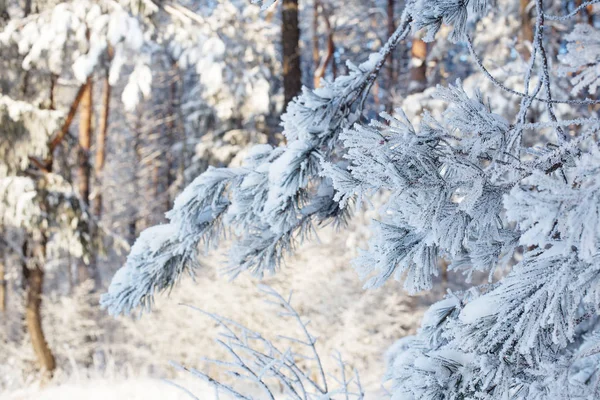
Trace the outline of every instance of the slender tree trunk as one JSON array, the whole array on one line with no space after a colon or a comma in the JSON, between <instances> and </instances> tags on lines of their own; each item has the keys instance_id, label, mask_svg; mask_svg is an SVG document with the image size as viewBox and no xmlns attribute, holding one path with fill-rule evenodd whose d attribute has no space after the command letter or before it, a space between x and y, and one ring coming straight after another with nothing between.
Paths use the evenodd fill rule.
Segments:
<instances>
[{"instance_id":1,"label":"slender tree trunk","mask_svg":"<svg viewBox=\"0 0 600 400\"><path fill-rule=\"evenodd\" d=\"M301 84L302 75L301 71L299 46L300 34L298 16L298 0L283 0L282 5L282 37L283 59L283 77L284 95L285 107L297 95L301 92L302 82Z\"/></svg>"},{"instance_id":2,"label":"slender tree trunk","mask_svg":"<svg viewBox=\"0 0 600 400\"><path fill-rule=\"evenodd\" d=\"M51 73L50 78L49 99L50 102L49 107L50 110L55 110L56 108L55 99L55 95L54 95L56 84L58 77L57 75Z\"/></svg>"},{"instance_id":3,"label":"slender tree trunk","mask_svg":"<svg viewBox=\"0 0 600 400\"><path fill-rule=\"evenodd\" d=\"M594 8L593 4L585 7L585 11L580 12L578 17L578 21L587 23L590 25L594 26ZM575 3L575 7L577 7L581 6L584 0L576 0Z\"/></svg>"},{"instance_id":4,"label":"slender tree trunk","mask_svg":"<svg viewBox=\"0 0 600 400\"><path fill-rule=\"evenodd\" d=\"M594 6L592 5L588 5L586 8L586 12L588 19L588 24L591 24L589 25L594 26Z\"/></svg>"},{"instance_id":5,"label":"slender tree trunk","mask_svg":"<svg viewBox=\"0 0 600 400\"><path fill-rule=\"evenodd\" d=\"M520 8L519 8L522 26L522 32L521 30L522 40L533 42L534 32L532 23L531 18L530 10L528 6L531 0L520 0Z\"/></svg>"},{"instance_id":6,"label":"slender tree trunk","mask_svg":"<svg viewBox=\"0 0 600 400\"><path fill-rule=\"evenodd\" d=\"M171 69L168 77L169 81L169 95L167 115L167 129L166 180L166 199L165 209L167 210L171 208L172 204L172 200L170 195L172 186L176 179L176 161L172 149L176 142L178 125L176 119L178 115L177 110L179 106L178 101L178 86L177 75L178 67L177 62L173 60L171 65Z\"/></svg>"},{"instance_id":7,"label":"slender tree trunk","mask_svg":"<svg viewBox=\"0 0 600 400\"><path fill-rule=\"evenodd\" d=\"M23 256L28 260L35 260L34 265L27 265L24 261L22 267L23 277L26 290L25 315L26 326L41 370L49 377L51 377L56 365L54 356L47 342L42 328L41 311L44 277L44 272L41 266L46 262L47 250L47 240L48 236L43 223L41 226L42 231L39 239L26 238L23 245ZM41 178L38 182L38 192L40 207L43 214L47 214L49 209L45 178Z\"/></svg>"},{"instance_id":8,"label":"slender tree trunk","mask_svg":"<svg viewBox=\"0 0 600 400\"><path fill-rule=\"evenodd\" d=\"M319 34L318 29L319 25L318 21L319 15L319 8L320 4L319 0L313 0L313 6L312 35L312 54L314 73L314 88L318 88L317 72L319 68L320 64Z\"/></svg>"},{"instance_id":9,"label":"slender tree trunk","mask_svg":"<svg viewBox=\"0 0 600 400\"><path fill-rule=\"evenodd\" d=\"M24 10L24 17L30 16L28 15L31 14L32 8L32 0L25 0L24 7L23 12Z\"/></svg>"},{"instance_id":10,"label":"slender tree trunk","mask_svg":"<svg viewBox=\"0 0 600 400\"><path fill-rule=\"evenodd\" d=\"M50 158L47 162L51 165L53 161L51 157L52 154L57 147L62 141L68 132L78 108L81 101L83 97L86 92L86 85L84 84L79 88L74 100L73 101L61 130L54 135L50 142L49 148Z\"/></svg>"},{"instance_id":11,"label":"slender tree trunk","mask_svg":"<svg viewBox=\"0 0 600 400\"><path fill-rule=\"evenodd\" d=\"M410 91L414 92L422 90L427 84L427 44L419 38L414 38L412 42L411 55L411 60L410 79L411 77Z\"/></svg>"},{"instance_id":12,"label":"slender tree trunk","mask_svg":"<svg viewBox=\"0 0 600 400\"><path fill-rule=\"evenodd\" d=\"M138 113L135 126L133 147L134 153L134 163L132 184L134 194L138 193L139 187L138 183L139 175L139 167L141 163L141 114L138 109ZM137 237L137 227L139 216L139 212L137 205L133 205L132 209L130 213L130 218L128 226L129 228L129 243L133 244Z\"/></svg>"},{"instance_id":13,"label":"slender tree trunk","mask_svg":"<svg viewBox=\"0 0 600 400\"><path fill-rule=\"evenodd\" d=\"M108 70L106 75L103 79L102 106L100 116L98 134L96 142L95 166L95 176L98 187L100 189L102 184L106 153L106 144L109 121L111 90L111 88L108 77ZM98 220L101 218L102 212L102 190L97 191L93 204L93 212Z\"/></svg>"},{"instance_id":14,"label":"slender tree trunk","mask_svg":"<svg viewBox=\"0 0 600 400\"><path fill-rule=\"evenodd\" d=\"M335 76L335 64L334 55L335 51L334 34L333 28L330 22L329 16L323 9L322 15L325 22L327 33L327 51L325 55L319 62L318 68L315 70L314 77L314 87L316 88L321 86L321 79L325 76L327 67L331 62L332 66L332 71Z\"/></svg>"},{"instance_id":15,"label":"slender tree trunk","mask_svg":"<svg viewBox=\"0 0 600 400\"><path fill-rule=\"evenodd\" d=\"M395 64L394 52L390 52L389 57L387 61L388 89L388 97L387 101L386 106L387 111L391 113L393 110L393 99L391 95L392 91L396 84L397 80ZM395 17L395 0L387 0L387 28L388 38L392 36L396 30Z\"/></svg>"},{"instance_id":16,"label":"slender tree trunk","mask_svg":"<svg viewBox=\"0 0 600 400\"><path fill-rule=\"evenodd\" d=\"M92 117L93 115L92 80L90 76L85 84L85 88L81 102L80 114L79 133L79 155L78 159L79 177L79 194L86 205L89 205L91 167L89 162L92 137Z\"/></svg>"},{"instance_id":17,"label":"slender tree trunk","mask_svg":"<svg viewBox=\"0 0 600 400\"><path fill-rule=\"evenodd\" d=\"M5 312L6 310L7 288L7 283L5 271L5 266L4 259L0 257L0 312Z\"/></svg>"},{"instance_id":18,"label":"slender tree trunk","mask_svg":"<svg viewBox=\"0 0 600 400\"><path fill-rule=\"evenodd\" d=\"M97 221L94 225L94 231L92 235L95 241L93 247L94 251L93 258L89 261L94 264L90 266L94 276L95 289L100 288L102 283L100 272L98 268L99 246L100 242L98 222L101 220L103 208L103 200L102 185L106 154L106 147L110 110L111 88L109 80L109 69L107 66L102 83L102 92L100 116L98 134L96 140L96 148L94 168L95 181L96 191L92 206L92 212ZM112 49L109 45L107 52L109 63L112 59L113 53Z\"/></svg>"},{"instance_id":19,"label":"slender tree trunk","mask_svg":"<svg viewBox=\"0 0 600 400\"><path fill-rule=\"evenodd\" d=\"M530 8L528 6L531 0L520 0L520 5L519 10L521 21L521 49L520 53L525 59L529 59L531 55L529 50L524 44L524 42L528 42L533 43L534 39L534 31L531 16Z\"/></svg>"},{"instance_id":20,"label":"slender tree trunk","mask_svg":"<svg viewBox=\"0 0 600 400\"><path fill-rule=\"evenodd\" d=\"M25 268L25 277L27 282L26 305L26 314L25 318L28 331L40 368L51 376L55 368L55 359L47 343L42 327L40 310L41 310L44 274L42 269L38 266L32 269Z\"/></svg>"},{"instance_id":21,"label":"slender tree trunk","mask_svg":"<svg viewBox=\"0 0 600 400\"><path fill-rule=\"evenodd\" d=\"M83 202L89 206L91 172L90 159L90 150L92 138L93 99L92 94L93 89L92 82L92 78L88 77L81 100L80 109L79 134L78 165L79 194ZM92 276L91 271L85 263L81 261L78 266L78 281L82 282L88 279Z\"/></svg>"},{"instance_id":22,"label":"slender tree trunk","mask_svg":"<svg viewBox=\"0 0 600 400\"><path fill-rule=\"evenodd\" d=\"M8 12L7 4L7 0L0 0L0 19L6 22L7 22L10 20L10 16ZM1 23L0 25L1 27Z\"/></svg>"},{"instance_id":23,"label":"slender tree trunk","mask_svg":"<svg viewBox=\"0 0 600 400\"><path fill-rule=\"evenodd\" d=\"M446 260L442 259L441 260L440 264L441 269L441 273L442 283L443 287L447 289L449 281L448 278L448 268L449 264Z\"/></svg>"}]
</instances>

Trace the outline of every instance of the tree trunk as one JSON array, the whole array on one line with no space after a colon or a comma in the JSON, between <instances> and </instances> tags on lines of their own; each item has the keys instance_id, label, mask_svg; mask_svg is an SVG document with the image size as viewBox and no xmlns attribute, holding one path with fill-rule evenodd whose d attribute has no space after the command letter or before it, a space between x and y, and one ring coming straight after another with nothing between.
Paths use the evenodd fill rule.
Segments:
<instances>
[{"instance_id":1,"label":"tree trunk","mask_svg":"<svg viewBox=\"0 0 600 400\"><path fill-rule=\"evenodd\" d=\"M529 7L528 7L530 0L520 0L520 5L519 10L521 21L522 26L521 33L521 49L520 53L525 59L529 59L530 55L529 49L525 45L524 47L524 42L528 42L533 43L534 37L534 31Z\"/></svg>"},{"instance_id":2,"label":"tree trunk","mask_svg":"<svg viewBox=\"0 0 600 400\"><path fill-rule=\"evenodd\" d=\"M594 26L595 21L594 18L594 6L592 5L588 5L586 8L586 12L588 19L588 24L591 24L589 25Z\"/></svg>"},{"instance_id":3,"label":"tree trunk","mask_svg":"<svg viewBox=\"0 0 600 400\"><path fill-rule=\"evenodd\" d=\"M335 75L335 62L334 57L335 49L334 36L334 31L329 18L329 15L322 8L322 15L325 22L327 33L327 51L324 57L320 60L317 68L314 73L314 87L317 88L321 86L321 80L325 75L327 67L331 62L333 75Z\"/></svg>"},{"instance_id":4,"label":"tree trunk","mask_svg":"<svg viewBox=\"0 0 600 400\"><path fill-rule=\"evenodd\" d=\"M10 15L8 14L7 1L8 0L0 0L0 19L1 19L6 22L8 22L10 19ZM1 27L1 23L0 25Z\"/></svg>"},{"instance_id":5,"label":"tree trunk","mask_svg":"<svg viewBox=\"0 0 600 400\"><path fill-rule=\"evenodd\" d=\"M40 311L41 307L44 275L43 270L38 266L32 269L25 267L24 271L27 284L26 303L26 323L34 351L41 369L51 376L55 368L55 359L48 345L42 328Z\"/></svg>"},{"instance_id":6,"label":"tree trunk","mask_svg":"<svg viewBox=\"0 0 600 400\"><path fill-rule=\"evenodd\" d=\"M422 90L427 84L427 43L418 38L414 38L412 42L411 55L411 62L410 79L411 77L410 91L414 92Z\"/></svg>"},{"instance_id":7,"label":"tree trunk","mask_svg":"<svg viewBox=\"0 0 600 400\"><path fill-rule=\"evenodd\" d=\"M57 75L52 73L50 76L49 100L49 108L50 110L54 110L56 109L55 98L55 89L58 77Z\"/></svg>"},{"instance_id":8,"label":"tree trunk","mask_svg":"<svg viewBox=\"0 0 600 400\"><path fill-rule=\"evenodd\" d=\"M52 154L57 147L62 141L68 132L83 96L86 92L86 86L85 84L79 87L77 94L70 107L69 111L67 115L64 123L60 131L56 133L50 141L49 149L49 153L50 158L47 162L52 165ZM50 166L50 172L52 169Z\"/></svg>"},{"instance_id":9,"label":"tree trunk","mask_svg":"<svg viewBox=\"0 0 600 400\"><path fill-rule=\"evenodd\" d=\"M387 111L391 113L393 110L393 99L391 95L392 91L395 86L397 81L395 63L394 52L390 52L388 60L387 70L388 80L388 97L387 101L386 106ZM395 18L395 0L388 0L387 5L387 24L388 38L393 35L396 29Z\"/></svg>"},{"instance_id":10,"label":"tree trunk","mask_svg":"<svg viewBox=\"0 0 600 400\"><path fill-rule=\"evenodd\" d=\"M7 284L4 260L0 257L0 312L4 313L6 310Z\"/></svg>"},{"instance_id":11,"label":"tree trunk","mask_svg":"<svg viewBox=\"0 0 600 400\"><path fill-rule=\"evenodd\" d=\"M107 73L103 80L102 105L100 116L98 135L96 140L95 169L95 176L98 189L93 204L93 212L98 220L101 218L102 212L102 194L101 187L103 171L105 163L106 151L106 145L110 108L111 87Z\"/></svg>"},{"instance_id":12,"label":"tree trunk","mask_svg":"<svg viewBox=\"0 0 600 400\"><path fill-rule=\"evenodd\" d=\"M79 128L79 155L78 159L79 175L79 194L86 205L89 205L90 185L90 176L91 170L89 160L92 135L92 124L93 108L92 89L92 80L90 76L85 85L83 96L81 102Z\"/></svg>"},{"instance_id":13,"label":"tree trunk","mask_svg":"<svg viewBox=\"0 0 600 400\"><path fill-rule=\"evenodd\" d=\"M32 0L25 0L24 7L23 12L24 10L24 17L30 16L28 15L31 14L32 8Z\"/></svg>"},{"instance_id":14,"label":"tree trunk","mask_svg":"<svg viewBox=\"0 0 600 400\"><path fill-rule=\"evenodd\" d=\"M55 359L48 345L42 328L41 317L41 310L44 276L42 266L46 259L47 233L43 229L39 240L25 239L23 246L23 256L28 260L34 260L34 266L29 266L23 261L22 270L26 294L25 311L25 320L30 339L40 367L47 377L51 377L55 367ZM47 194L44 181L38 187L38 195L40 199L40 207L43 213L47 213L48 209Z\"/></svg>"},{"instance_id":15,"label":"tree trunk","mask_svg":"<svg viewBox=\"0 0 600 400\"><path fill-rule=\"evenodd\" d=\"M178 66L177 61L172 60L171 65L171 69L169 75L169 96L167 114L166 118L167 120L166 126L167 130L166 175L166 184L165 209L168 210L172 207L172 200L170 195L172 186L176 179L176 160L173 152L173 148L177 141L178 133L178 126L177 122L179 102L178 101ZM139 138L135 140L139 147Z\"/></svg>"},{"instance_id":16,"label":"tree trunk","mask_svg":"<svg viewBox=\"0 0 600 400\"><path fill-rule=\"evenodd\" d=\"M79 194L83 202L89 206L91 169L90 162L90 150L92 138L92 127L93 105L92 90L93 92L92 82L92 78L88 77L81 100L79 128L78 170L79 188ZM90 278L90 271L87 265L81 260L78 266L78 280L80 283Z\"/></svg>"},{"instance_id":17,"label":"tree trunk","mask_svg":"<svg viewBox=\"0 0 600 400\"><path fill-rule=\"evenodd\" d=\"M301 92L302 83L301 82L302 76L301 71L299 45L300 34L298 16L298 0L283 0L282 5L282 37L283 59L283 75L284 97L285 107L297 95Z\"/></svg>"},{"instance_id":18,"label":"tree trunk","mask_svg":"<svg viewBox=\"0 0 600 400\"><path fill-rule=\"evenodd\" d=\"M592 4L585 7L585 10L580 12L578 17L578 21L582 23L587 23L592 26L594 26L594 5ZM582 5L584 0L576 0L575 3L575 7L578 7Z\"/></svg>"},{"instance_id":19,"label":"tree trunk","mask_svg":"<svg viewBox=\"0 0 600 400\"><path fill-rule=\"evenodd\" d=\"M98 134L96 140L96 148L94 170L96 191L92 206L92 212L95 217L96 221L94 225L92 237L94 241L93 247L94 251L93 258L89 259L91 263L90 268L94 276L95 289L100 288L102 283L100 273L98 269L99 245L100 241L98 224L102 217L103 205L103 196L102 192L103 172L105 164L106 152L106 145L110 111L111 87L109 80L109 70L107 66L103 80L101 107ZM109 62L112 58L113 52L110 45L107 50L107 54Z\"/></svg>"},{"instance_id":20,"label":"tree trunk","mask_svg":"<svg viewBox=\"0 0 600 400\"><path fill-rule=\"evenodd\" d=\"M141 164L141 122L142 116L138 109L138 113L134 129L134 140L133 144L134 156L133 175L132 179L133 193L137 194L139 187L138 183L139 175L139 168ZM130 214L130 219L128 224L129 236L129 243L132 245L137 238L137 225L139 217L139 210L135 204L132 207Z\"/></svg>"},{"instance_id":21,"label":"tree trunk","mask_svg":"<svg viewBox=\"0 0 600 400\"><path fill-rule=\"evenodd\" d=\"M313 48L312 50L312 54L314 73L314 88L318 88L317 72L319 68L320 64L319 38L318 28L319 8L320 3L319 0L314 0L313 5L313 13L312 28L313 32L312 43Z\"/></svg>"}]
</instances>

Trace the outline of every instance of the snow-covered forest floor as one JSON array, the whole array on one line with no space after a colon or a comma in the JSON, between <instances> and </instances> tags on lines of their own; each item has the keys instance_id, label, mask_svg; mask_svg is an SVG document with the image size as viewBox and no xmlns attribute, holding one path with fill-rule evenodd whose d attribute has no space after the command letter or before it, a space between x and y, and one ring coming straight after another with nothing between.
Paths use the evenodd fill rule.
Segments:
<instances>
[{"instance_id":1,"label":"snow-covered forest floor","mask_svg":"<svg viewBox=\"0 0 600 400\"><path fill-rule=\"evenodd\" d=\"M200 357L218 358L226 355L213 341L220 329L208 317L183 305L189 305L233 319L267 336L294 335L295 327L286 320L280 318L256 288L256 280L244 274L232 283L218 273L224 261L217 253L204 261L204 266L193 280L188 278L170 295L159 295L152 313L145 314L139 319L121 317L115 321L93 304L94 299L79 299L91 306L83 306L72 299L56 298L45 302L44 324L47 328L49 344L55 349L61 368L52 381L39 388L34 376L22 376L27 360L35 370L34 357L27 339L22 343L21 348L0 363L6 391L1 399L69 399L73 398L100 399L173 399L186 398L180 390L165 383L160 379L179 379L200 398L212 398L213 394L203 396L207 388L189 376L179 374L168 363L173 361L210 372ZM331 226L318 230L319 241L304 244L278 275L262 280L284 295L293 290L292 304L302 316L311 320L309 327L319 339L317 346L324 360L326 370L335 372L336 364L331 355L338 350L349 365L359 370L362 383L372 399L381 393L381 381L385 367L385 351L396 339L414 333L431 297L408 297L399 283L393 282L378 290L363 291L361 280L350 264L358 246L363 248L371 212L367 212L353 221L351 230L335 231ZM85 351L94 353L94 365L80 365L77 358L85 359ZM84 337L89 331L97 333L97 337L91 339ZM29 383L32 387L23 389Z\"/></svg>"}]
</instances>

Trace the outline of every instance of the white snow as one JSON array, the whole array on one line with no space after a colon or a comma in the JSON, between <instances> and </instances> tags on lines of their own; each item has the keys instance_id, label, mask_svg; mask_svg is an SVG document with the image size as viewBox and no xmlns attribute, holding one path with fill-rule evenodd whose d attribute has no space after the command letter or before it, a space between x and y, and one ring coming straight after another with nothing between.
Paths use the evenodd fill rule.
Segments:
<instances>
[{"instance_id":1,"label":"white snow","mask_svg":"<svg viewBox=\"0 0 600 400\"><path fill-rule=\"evenodd\" d=\"M459 318L464 323L475 323L477 320L496 314L499 308L498 301L494 296L488 294L480 297L468 303L462 310Z\"/></svg>"}]
</instances>

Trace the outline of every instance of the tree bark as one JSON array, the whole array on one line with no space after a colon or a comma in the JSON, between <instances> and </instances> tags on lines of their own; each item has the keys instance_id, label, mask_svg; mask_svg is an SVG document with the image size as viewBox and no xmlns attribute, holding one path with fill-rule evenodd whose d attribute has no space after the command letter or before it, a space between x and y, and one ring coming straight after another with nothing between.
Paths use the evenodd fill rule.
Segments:
<instances>
[{"instance_id":1,"label":"tree bark","mask_svg":"<svg viewBox=\"0 0 600 400\"><path fill-rule=\"evenodd\" d=\"M41 369L51 376L55 368L55 359L47 343L42 327L40 310L42 301L43 284L44 274L42 269L37 265L32 269L24 268L24 272L27 286L26 301L26 323L34 351Z\"/></svg>"},{"instance_id":2,"label":"tree bark","mask_svg":"<svg viewBox=\"0 0 600 400\"><path fill-rule=\"evenodd\" d=\"M312 43L313 48L312 50L312 54L314 73L314 88L318 88L318 82L316 78L318 69L320 64L319 34L318 30L319 6L320 4L319 0L313 0L313 13L312 28L313 32Z\"/></svg>"},{"instance_id":3,"label":"tree bark","mask_svg":"<svg viewBox=\"0 0 600 400\"><path fill-rule=\"evenodd\" d=\"M49 100L49 109L52 110L56 110L55 105L56 107L55 100L55 94L54 94L57 81L58 77L57 75L52 73L50 76Z\"/></svg>"},{"instance_id":4,"label":"tree bark","mask_svg":"<svg viewBox=\"0 0 600 400\"><path fill-rule=\"evenodd\" d=\"M389 57L387 61L388 89L388 97L386 107L387 111L391 113L393 110L393 100L391 94L397 80L396 73L394 53L390 51ZM395 17L395 0L388 0L387 5L387 28L388 38L392 36L396 30Z\"/></svg>"},{"instance_id":5,"label":"tree bark","mask_svg":"<svg viewBox=\"0 0 600 400\"><path fill-rule=\"evenodd\" d=\"M93 115L92 78L88 77L81 100L79 128L78 170L79 190L79 194L85 205L89 206L91 172L90 159L90 150L92 138L92 117ZM81 260L78 266L78 280L80 283L90 278L91 275L88 266Z\"/></svg>"},{"instance_id":6,"label":"tree bark","mask_svg":"<svg viewBox=\"0 0 600 400\"><path fill-rule=\"evenodd\" d=\"M179 92L178 81L179 74L178 71L178 64L176 60L171 60L171 69L169 75L169 96L167 114L166 118L167 120L166 126L167 130L166 176L166 185L165 208L167 210L171 209L172 203L170 193L172 193L170 189L176 179L176 173L177 169L176 162L176 158L172 150L177 141L179 127L177 123L179 103L178 90ZM139 143L140 139L138 138L135 143Z\"/></svg>"},{"instance_id":7,"label":"tree bark","mask_svg":"<svg viewBox=\"0 0 600 400\"><path fill-rule=\"evenodd\" d=\"M8 22L10 19L10 15L8 14L7 1L8 0L0 0L0 20L1 18L4 22ZM1 23L0 26L2 25Z\"/></svg>"},{"instance_id":8,"label":"tree bark","mask_svg":"<svg viewBox=\"0 0 600 400\"><path fill-rule=\"evenodd\" d=\"M89 161L90 151L92 136L92 118L93 114L92 81L90 76L85 85L84 92L81 101L80 115L79 132L79 155L78 159L79 177L79 194L86 205L89 205L90 185L90 179L91 169Z\"/></svg>"},{"instance_id":9,"label":"tree bark","mask_svg":"<svg viewBox=\"0 0 600 400\"><path fill-rule=\"evenodd\" d=\"M141 164L141 126L142 116L138 109L138 114L136 117L136 121L134 129L134 140L133 144L134 156L133 175L132 179L133 193L136 194L139 189L138 178L139 180L139 168ZM139 210L136 205L132 205L132 209L130 213L130 219L128 224L129 236L129 242L132 246L137 238L137 228L139 216Z\"/></svg>"},{"instance_id":10,"label":"tree bark","mask_svg":"<svg viewBox=\"0 0 600 400\"><path fill-rule=\"evenodd\" d=\"M592 5L589 5L586 7L587 21L589 25L594 26L595 21L594 20L594 6Z\"/></svg>"},{"instance_id":11,"label":"tree bark","mask_svg":"<svg viewBox=\"0 0 600 400\"><path fill-rule=\"evenodd\" d=\"M285 107L296 96L301 92L302 82L301 84L302 75L301 71L299 46L300 34L298 16L298 0L283 0L282 5L282 31L283 65L283 75L284 97Z\"/></svg>"},{"instance_id":12,"label":"tree bark","mask_svg":"<svg viewBox=\"0 0 600 400\"><path fill-rule=\"evenodd\" d=\"M96 142L95 166L95 173L96 183L99 189L101 189L103 171L105 163L107 134L108 131L110 108L111 88L107 71L106 75L103 79L102 106L100 116L98 134ZM93 212L98 220L101 218L102 212L102 190L97 191L93 204Z\"/></svg>"},{"instance_id":13,"label":"tree bark","mask_svg":"<svg viewBox=\"0 0 600 400\"><path fill-rule=\"evenodd\" d=\"M4 260L0 257L0 312L4 313L6 310L7 286L7 282L6 280L5 267Z\"/></svg>"},{"instance_id":14,"label":"tree bark","mask_svg":"<svg viewBox=\"0 0 600 400\"><path fill-rule=\"evenodd\" d=\"M534 39L534 31L529 7L528 7L530 0L520 0L519 12L521 20L521 49L520 53L525 59L529 59L531 55L527 47L524 46L524 42L528 42L533 43Z\"/></svg>"},{"instance_id":15,"label":"tree bark","mask_svg":"<svg viewBox=\"0 0 600 400\"><path fill-rule=\"evenodd\" d=\"M24 17L30 16L28 15L31 14L32 8L32 0L25 0L24 7L23 12L24 10Z\"/></svg>"},{"instance_id":16,"label":"tree bark","mask_svg":"<svg viewBox=\"0 0 600 400\"><path fill-rule=\"evenodd\" d=\"M422 90L427 84L427 44L419 38L414 38L412 42L411 55L411 67L410 71L411 85L411 92Z\"/></svg>"},{"instance_id":17,"label":"tree bark","mask_svg":"<svg viewBox=\"0 0 600 400\"><path fill-rule=\"evenodd\" d=\"M330 21L329 16L323 9L322 16L324 20L327 32L327 51L324 57L320 60L316 69L314 73L314 87L317 88L321 86L321 80L325 75L327 67L331 62L332 66L332 71L335 78L335 64L334 55L335 51L334 34L333 28Z\"/></svg>"},{"instance_id":18,"label":"tree bark","mask_svg":"<svg viewBox=\"0 0 600 400\"><path fill-rule=\"evenodd\" d=\"M22 265L22 270L26 292L25 313L25 319L26 325L37 360L42 371L49 377L51 377L56 365L54 356L47 342L42 328L41 313L42 296L43 292L44 272L41 266L45 263L47 254L47 233L42 223L39 239L26 238L23 244L23 255L26 260L32 260L33 265L29 265L24 261ZM47 200L46 184L43 177L38 183L38 193L41 211L46 215L48 212L49 206Z\"/></svg>"},{"instance_id":19,"label":"tree bark","mask_svg":"<svg viewBox=\"0 0 600 400\"><path fill-rule=\"evenodd\" d=\"M62 141L68 132L78 108L82 98L86 91L86 85L84 84L79 88L75 98L72 103L64 123L60 131L56 133L50 141L49 147L49 151L50 155ZM52 159L47 162L51 163Z\"/></svg>"}]
</instances>

